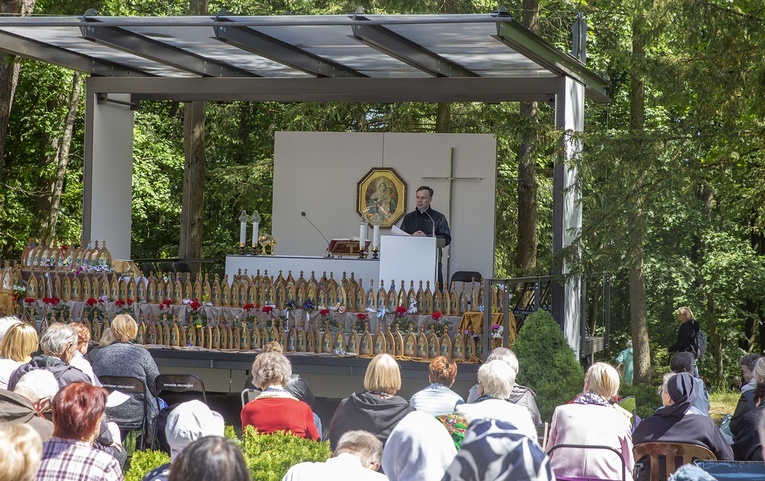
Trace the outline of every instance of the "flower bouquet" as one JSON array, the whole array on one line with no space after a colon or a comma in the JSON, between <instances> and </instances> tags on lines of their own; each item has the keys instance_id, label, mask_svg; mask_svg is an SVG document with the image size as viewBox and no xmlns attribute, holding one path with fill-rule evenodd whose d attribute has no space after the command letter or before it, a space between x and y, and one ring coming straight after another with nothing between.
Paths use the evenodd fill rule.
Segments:
<instances>
[{"instance_id":1,"label":"flower bouquet","mask_svg":"<svg viewBox=\"0 0 765 481\"><path fill-rule=\"evenodd\" d=\"M435 311L431 316L432 321L427 325L428 331L433 326L434 331L438 337L441 337L444 332L449 332L451 328L451 322L445 319L440 311Z\"/></svg>"},{"instance_id":2,"label":"flower bouquet","mask_svg":"<svg viewBox=\"0 0 765 481\"><path fill-rule=\"evenodd\" d=\"M117 310L114 315L121 315L121 314L133 316L134 312L133 305L133 301L130 299L126 300L119 300L115 301L115 306Z\"/></svg>"},{"instance_id":3,"label":"flower bouquet","mask_svg":"<svg viewBox=\"0 0 765 481\"><path fill-rule=\"evenodd\" d=\"M360 312L355 315L357 319L354 324L354 330L360 334L364 332L366 328L366 323L369 319L366 313Z\"/></svg>"},{"instance_id":4,"label":"flower bouquet","mask_svg":"<svg viewBox=\"0 0 765 481\"><path fill-rule=\"evenodd\" d=\"M207 325L208 321L206 313L203 304L196 298L191 300L185 299L181 302L188 307L186 318L188 325L193 325L197 327L203 327Z\"/></svg>"},{"instance_id":5,"label":"flower bouquet","mask_svg":"<svg viewBox=\"0 0 765 481\"><path fill-rule=\"evenodd\" d=\"M92 323L97 320L105 319L104 302L105 301L91 297L86 300L82 315L82 320L86 319Z\"/></svg>"},{"instance_id":6,"label":"flower bouquet","mask_svg":"<svg viewBox=\"0 0 765 481\"><path fill-rule=\"evenodd\" d=\"M257 306L251 303L247 303L242 306L243 311L241 321L243 323L250 329L256 324L257 320L256 314L257 310Z\"/></svg>"},{"instance_id":7,"label":"flower bouquet","mask_svg":"<svg viewBox=\"0 0 765 481\"><path fill-rule=\"evenodd\" d=\"M62 319L66 320L69 318L70 310L69 306L61 301L58 297L47 297L43 299L44 305L49 309L53 316L57 319Z\"/></svg>"},{"instance_id":8,"label":"flower bouquet","mask_svg":"<svg viewBox=\"0 0 765 481\"><path fill-rule=\"evenodd\" d=\"M394 323L397 330L403 335L408 332L410 327L414 327L414 323L413 319L409 315L411 311L404 306L397 306L395 313L395 319Z\"/></svg>"},{"instance_id":9,"label":"flower bouquet","mask_svg":"<svg viewBox=\"0 0 765 481\"><path fill-rule=\"evenodd\" d=\"M332 314L332 309L326 308L322 308L319 310L320 322L320 330L324 330L328 324L330 332L335 332L340 331L341 327L340 323L336 320Z\"/></svg>"}]
</instances>

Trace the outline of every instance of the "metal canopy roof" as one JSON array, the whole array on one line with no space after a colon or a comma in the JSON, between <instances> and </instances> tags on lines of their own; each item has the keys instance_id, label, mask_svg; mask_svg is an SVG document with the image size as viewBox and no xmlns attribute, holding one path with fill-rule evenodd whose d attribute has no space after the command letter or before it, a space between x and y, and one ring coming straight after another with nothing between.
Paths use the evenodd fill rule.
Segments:
<instances>
[{"instance_id":1,"label":"metal canopy roof","mask_svg":"<svg viewBox=\"0 0 765 481\"><path fill-rule=\"evenodd\" d=\"M555 93L554 80L568 76L582 83L590 100L608 102L608 82L584 66L577 58L558 50L513 20L506 12L474 15L367 15L360 13L344 16L230 16L224 12L214 17L103 17L91 10L78 17L0 17L0 50L91 74L92 85L102 85L101 91L131 93L136 99L221 100L344 101L494 101L531 99Z\"/></svg>"}]
</instances>

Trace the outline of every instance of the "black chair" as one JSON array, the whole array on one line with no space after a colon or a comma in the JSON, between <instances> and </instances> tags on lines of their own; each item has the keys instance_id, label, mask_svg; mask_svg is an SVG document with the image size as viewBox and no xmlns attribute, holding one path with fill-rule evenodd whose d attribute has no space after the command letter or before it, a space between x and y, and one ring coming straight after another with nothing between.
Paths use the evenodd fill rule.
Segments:
<instances>
[{"instance_id":1,"label":"black chair","mask_svg":"<svg viewBox=\"0 0 765 481\"><path fill-rule=\"evenodd\" d=\"M140 449L143 450L145 446L145 441L147 433L148 417L148 408L149 396L146 395L146 387L143 381L139 378L128 376L99 376L99 380L104 388L111 392L118 391L127 395L140 394L143 399L143 413L141 422L127 423L116 423L121 432L141 431Z\"/></svg>"},{"instance_id":2,"label":"black chair","mask_svg":"<svg viewBox=\"0 0 765 481\"><path fill-rule=\"evenodd\" d=\"M473 281L478 282L482 282L482 276L480 272L474 271L457 271L452 274L450 284L450 286L452 282L461 282L468 283Z\"/></svg>"},{"instance_id":3,"label":"black chair","mask_svg":"<svg viewBox=\"0 0 765 481\"><path fill-rule=\"evenodd\" d=\"M162 393L169 392L179 394L193 393L200 394L203 402L207 404L204 382L197 376L193 374L161 374L155 378L155 393L156 401L159 405L159 398ZM158 415L158 422L155 423L151 439L151 449L154 449L154 444L157 439L159 424L160 424ZM171 410L174 405L162 410ZM164 418L163 413L159 414Z\"/></svg>"}]
</instances>

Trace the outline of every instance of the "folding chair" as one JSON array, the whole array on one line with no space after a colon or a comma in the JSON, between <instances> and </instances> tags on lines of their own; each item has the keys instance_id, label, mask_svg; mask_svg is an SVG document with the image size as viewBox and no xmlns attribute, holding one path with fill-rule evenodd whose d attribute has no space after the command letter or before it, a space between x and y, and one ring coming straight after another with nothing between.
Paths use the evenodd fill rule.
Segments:
<instances>
[{"instance_id":1,"label":"folding chair","mask_svg":"<svg viewBox=\"0 0 765 481\"><path fill-rule=\"evenodd\" d=\"M127 423L116 423L121 431L127 432L141 430L141 435L140 448L142 451L145 447L145 441L147 434L148 414L149 410L148 408L149 396L146 395L146 387L143 381L139 378L128 376L99 376L99 380L104 388L111 392L118 391L127 395L140 394L143 400L143 413L141 422Z\"/></svg>"},{"instance_id":2,"label":"folding chair","mask_svg":"<svg viewBox=\"0 0 765 481\"><path fill-rule=\"evenodd\" d=\"M196 393L201 394L202 401L207 404L204 382L197 376L193 374L161 374L155 378L155 397L158 404L160 396L163 392L182 393ZM154 449L154 443L157 438L159 422L155 422L151 440L151 449Z\"/></svg>"},{"instance_id":3,"label":"folding chair","mask_svg":"<svg viewBox=\"0 0 765 481\"><path fill-rule=\"evenodd\" d=\"M242 409L248 403L253 400L257 398L262 392L261 390L249 388L245 388L241 393Z\"/></svg>"},{"instance_id":4,"label":"folding chair","mask_svg":"<svg viewBox=\"0 0 765 481\"><path fill-rule=\"evenodd\" d=\"M622 469L622 481L627 481L627 475L626 464L620 452L614 448L609 446L601 445L568 444L567 444L557 444L547 451L548 458L552 456L553 451L563 448L582 449L586 449L605 450L613 452L617 456L621 463ZM568 477L556 476L556 481L578 481L582 480L597 481L595 478L585 477Z\"/></svg>"},{"instance_id":5,"label":"folding chair","mask_svg":"<svg viewBox=\"0 0 765 481\"><path fill-rule=\"evenodd\" d=\"M672 442L649 442L633 445L633 454L636 461L635 469L636 473L635 479L642 478L640 470L648 468L636 462L647 455L650 465L650 481L664 481L682 465L699 460L717 460L716 456L707 448L696 444Z\"/></svg>"}]
</instances>

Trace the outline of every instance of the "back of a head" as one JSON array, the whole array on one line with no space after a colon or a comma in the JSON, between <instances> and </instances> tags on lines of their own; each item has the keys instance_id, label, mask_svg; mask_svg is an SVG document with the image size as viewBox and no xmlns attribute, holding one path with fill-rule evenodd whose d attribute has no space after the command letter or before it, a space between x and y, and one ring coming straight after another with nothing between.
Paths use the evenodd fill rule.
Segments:
<instances>
[{"instance_id":1,"label":"back of a head","mask_svg":"<svg viewBox=\"0 0 765 481\"><path fill-rule=\"evenodd\" d=\"M693 373L693 369L694 361L693 355L689 352L679 352L674 354L670 360L670 368L673 372L677 373L684 372Z\"/></svg>"},{"instance_id":2,"label":"back of a head","mask_svg":"<svg viewBox=\"0 0 765 481\"><path fill-rule=\"evenodd\" d=\"M611 400L618 392L620 383L618 372L609 364L601 362L596 362L588 369L585 375L585 382L588 390L602 397L607 400Z\"/></svg>"},{"instance_id":3,"label":"back of a head","mask_svg":"<svg viewBox=\"0 0 765 481\"><path fill-rule=\"evenodd\" d=\"M431 382L438 383L448 387L452 386L456 378L457 372L457 363L444 356L438 356L432 360L429 366L429 376Z\"/></svg>"},{"instance_id":4,"label":"back of a head","mask_svg":"<svg viewBox=\"0 0 765 481\"><path fill-rule=\"evenodd\" d=\"M755 353L749 353L740 358L740 365L748 368L750 372L753 372L756 364L760 356Z\"/></svg>"},{"instance_id":5,"label":"back of a head","mask_svg":"<svg viewBox=\"0 0 765 481\"><path fill-rule=\"evenodd\" d=\"M218 436L205 436L194 441L185 448L171 465L168 481L185 481L189 480L202 481L250 481L249 473L242 454L238 446L232 441L226 438Z\"/></svg>"},{"instance_id":6,"label":"back of a head","mask_svg":"<svg viewBox=\"0 0 765 481\"><path fill-rule=\"evenodd\" d=\"M125 314L119 314L112 320L111 327L111 332L113 337L116 342L121 342L123 343L131 341L136 337L138 331L138 327L136 322L132 316Z\"/></svg>"},{"instance_id":7,"label":"back of a head","mask_svg":"<svg viewBox=\"0 0 765 481\"><path fill-rule=\"evenodd\" d=\"M503 347L497 347L491 352L487 358L486 362L497 360L504 361L513 368L516 373L516 377L519 370L519 362L516 356L513 351L507 348Z\"/></svg>"},{"instance_id":8,"label":"back of a head","mask_svg":"<svg viewBox=\"0 0 765 481\"><path fill-rule=\"evenodd\" d=\"M77 334L78 339L77 344L78 349L80 349L87 345L91 339L91 334L89 329L84 325L80 322L75 322L70 324Z\"/></svg>"},{"instance_id":9,"label":"back of a head","mask_svg":"<svg viewBox=\"0 0 765 481\"><path fill-rule=\"evenodd\" d=\"M365 389L372 392L381 392L393 395L401 389L401 378L400 369L395 359L391 356L387 354L377 354L370 362L365 373L364 384Z\"/></svg>"},{"instance_id":10,"label":"back of a head","mask_svg":"<svg viewBox=\"0 0 765 481\"><path fill-rule=\"evenodd\" d=\"M179 404L168 414L165 430L166 438L171 451L171 459L175 459L190 443L204 436L224 436L224 421L220 414L210 410L207 405L200 401L194 400Z\"/></svg>"},{"instance_id":11,"label":"back of a head","mask_svg":"<svg viewBox=\"0 0 765 481\"><path fill-rule=\"evenodd\" d=\"M352 454L358 458L363 466L366 468L373 464L380 464L383 450L383 444L375 435L369 432L361 430L353 430L343 434L339 440L335 451L335 455L346 453Z\"/></svg>"},{"instance_id":12,"label":"back of a head","mask_svg":"<svg viewBox=\"0 0 765 481\"><path fill-rule=\"evenodd\" d=\"M512 389L515 383L516 372L510 365L503 361L498 360L494 360L483 364L479 369L477 375L479 383L483 389L483 394L499 399L507 399L511 396Z\"/></svg>"},{"instance_id":13,"label":"back of a head","mask_svg":"<svg viewBox=\"0 0 765 481\"><path fill-rule=\"evenodd\" d=\"M383 470L390 481L440 481L446 469L450 465L457 453L453 440L442 424L433 416L420 411L413 411L406 415L395 427L390 434L383 449L382 462Z\"/></svg>"},{"instance_id":14,"label":"back of a head","mask_svg":"<svg viewBox=\"0 0 765 481\"><path fill-rule=\"evenodd\" d=\"M114 342L114 338L110 327L106 327L108 328L105 328L101 335L101 337L99 341L99 346L103 347L111 344Z\"/></svg>"},{"instance_id":15,"label":"back of a head","mask_svg":"<svg viewBox=\"0 0 765 481\"><path fill-rule=\"evenodd\" d=\"M19 379L14 388L14 392L21 394L28 398L33 403L46 398L53 399L59 390L59 385L54 375L50 371L43 369L33 369L25 374Z\"/></svg>"},{"instance_id":16,"label":"back of a head","mask_svg":"<svg viewBox=\"0 0 765 481\"><path fill-rule=\"evenodd\" d=\"M77 341L77 334L71 326L58 322L50 325L40 339L40 349L47 355L61 358L69 351L73 352L76 347Z\"/></svg>"},{"instance_id":17,"label":"back of a head","mask_svg":"<svg viewBox=\"0 0 765 481\"><path fill-rule=\"evenodd\" d=\"M21 323L17 323L10 326L5 335L0 342L0 356L19 362L27 362L29 358L38 348L38 337L36 329L32 325Z\"/></svg>"},{"instance_id":18,"label":"back of a head","mask_svg":"<svg viewBox=\"0 0 765 481\"><path fill-rule=\"evenodd\" d=\"M9 328L16 324L21 323L20 319L15 316L6 316L4 317L0 317L0 340L2 340L6 333Z\"/></svg>"},{"instance_id":19,"label":"back of a head","mask_svg":"<svg viewBox=\"0 0 765 481\"><path fill-rule=\"evenodd\" d=\"M753 372L753 378L755 379L755 383L759 384L760 383L765 382L765 357L760 357L755 365Z\"/></svg>"},{"instance_id":20,"label":"back of a head","mask_svg":"<svg viewBox=\"0 0 765 481\"><path fill-rule=\"evenodd\" d=\"M284 386L288 383L292 374L292 369L290 361L281 353L273 351L259 353L253 362L251 370L254 385L262 389L272 385L277 384Z\"/></svg>"},{"instance_id":21,"label":"back of a head","mask_svg":"<svg viewBox=\"0 0 765 481\"><path fill-rule=\"evenodd\" d=\"M30 426L26 424L17 424L5 423L0 425L0 446L3 446L3 453L0 457L0 480L29 481L34 479L41 462L42 454L42 441L39 434Z\"/></svg>"},{"instance_id":22,"label":"back of a head","mask_svg":"<svg viewBox=\"0 0 765 481\"><path fill-rule=\"evenodd\" d=\"M52 403L54 430L54 435L66 439L71 439L83 441L88 441L97 428L105 410L108 394L105 389L83 382L77 381L64 386L55 396Z\"/></svg>"}]
</instances>

